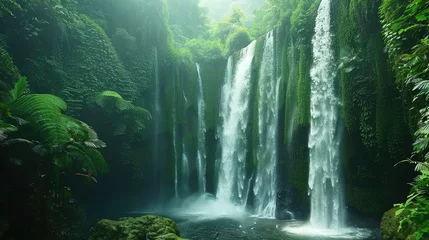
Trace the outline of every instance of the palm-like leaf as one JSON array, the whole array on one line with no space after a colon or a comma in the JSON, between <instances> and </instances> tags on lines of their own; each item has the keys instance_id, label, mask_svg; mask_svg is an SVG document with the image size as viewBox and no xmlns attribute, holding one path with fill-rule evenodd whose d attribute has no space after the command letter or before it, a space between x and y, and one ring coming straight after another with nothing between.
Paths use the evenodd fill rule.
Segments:
<instances>
[{"instance_id":1,"label":"palm-like leaf","mask_svg":"<svg viewBox=\"0 0 429 240\"><path fill-rule=\"evenodd\" d=\"M23 95L24 95L27 90L28 86L27 82L27 78L25 77L21 77L15 84L14 88L10 91L10 95L11 101L17 100L19 98Z\"/></svg>"}]
</instances>

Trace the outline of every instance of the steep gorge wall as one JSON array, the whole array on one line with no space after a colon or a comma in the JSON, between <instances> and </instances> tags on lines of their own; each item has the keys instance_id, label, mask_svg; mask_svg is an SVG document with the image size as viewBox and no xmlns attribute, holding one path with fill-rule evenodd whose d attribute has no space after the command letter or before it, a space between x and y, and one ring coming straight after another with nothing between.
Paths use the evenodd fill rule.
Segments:
<instances>
[{"instance_id":1,"label":"steep gorge wall","mask_svg":"<svg viewBox=\"0 0 429 240\"><path fill-rule=\"evenodd\" d=\"M388 64L381 32L381 26L378 14L379 1L366 1L348 0L333 2L334 47L338 69L337 82L337 92L342 102L341 120L344 131L341 146L342 151L341 155L346 203L351 212L378 217L394 203L399 202L408 190L406 183L410 181L411 177L393 166L398 162L408 157L411 150L412 140L406 117L401 98L395 84L395 80ZM280 196L289 196L290 208L308 213L307 177L308 169L308 152L307 148L310 114L309 109L310 83L311 79L309 75L312 64L311 40L318 3L302 1L290 16L286 16L278 31L283 41L281 59L284 104L280 110L284 115L284 135L283 154L279 163L281 176L280 189Z\"/></svg>"},{"instance_id":2,"label":"steep gorge wall","mask_svg":"<svg viewBox=\"0 0 429 240\"><path fill-rule=\"evenodd\" d=\"M22 74L29 77L31 90L36 93L53 93L65 99L69 105L69 113L88 121L109 145L105 152L111 171L109 176L100 181L104 186L87 190L125 206L124 202L155 201L155 192L167 199L174 196L174 154L172 138L173 108L176 112L179 131L189 149L189 158L195 160L196 156L197 78L195 63L188 53L173 48L168 25L165 2L153 0L140 1L143 6L137 6L137 1L93 0L4 0L0 5L0 34L0 80L10 85ZM396 87L394 77L387 63L378 15L379 0L340 0L333 3L335 53L338 67L337 90L342 100L343 109L341 116L344 131L341 149L347 205L351 211L361 214L379 216L406 195L410 178L404 171L394 168L394 164L408 156L411 150L411 136L405 107ZM289 1L290 10L283 15L281 23L276 30L277 75L281 76L280 113L279 135L278 196L278 215L288 208L304 218L309 211L308 183L308 140L310 125L310 71L312 64L312 39L319 0ZM160 75L162 112L159 136L162 143L159 159L159 185L154 184L149 177L152 173L151 162L152 134L149 130L139 135L120 137L112 136L110 126L94 112L89 111L91 96L105 90L115 90L127 99L154 112L153 91L156 71ZM206 107L207 183L208 192L216 192L216 159L218 153L216 135L219 111L220 91L224 81L226 59L200 61ZM252 97L248 135L253 149L257 149L257 84L263 46L263 37L258 39L252 70ZM256 168L255 152L249 151L247 161L249 178ZM88 201L103 209L102 199L95 198ZM158 54L158 69L155 69L155 48ZM188 105L184 105L183 95L188 99ZM126 191L130 198L120 195Z\"/></svg>"}]
</instances>

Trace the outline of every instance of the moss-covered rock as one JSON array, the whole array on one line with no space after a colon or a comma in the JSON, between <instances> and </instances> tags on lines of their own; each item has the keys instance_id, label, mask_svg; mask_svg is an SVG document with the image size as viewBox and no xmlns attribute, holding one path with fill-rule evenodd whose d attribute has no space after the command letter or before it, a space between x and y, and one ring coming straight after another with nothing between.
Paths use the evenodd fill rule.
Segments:
<instances>
[{"instance_id":1,"label":"moss-covered rock","mask_svg":"<svg viewBox=\"0 0 429 240\"><path fill-rule=\"evenodd\" d=\"M415 239L415 235L416 227L414 224L403 224L401 229L398 231L400 223L401 218L405 214L405 212L398 216L396 216L396 212L399 208L393 208L386 212L385 212L382 218L380 227L382 235L382 240L411 240Z\"/></svg>"},{"instance_id":2,"label":"moss-covered rock","mask_svg":"<svg viewBox=\"0 0 429 240\"><path fill-rule=\"evenodd\" d=\"M105 219L102 220L97 223L93 231L93 235L88 239L91 240L147 240L145 239L154 240L181 240L177 224L172 220L167 218L150 215L134 218L122 218L116 221Z\"/></svg>"},{"instance_id":3,"label":"moss-covered rock","mask_svg":"<svg viewBox=\"0 0 429 240\"><path fill-rule=\"evenodd\" d=\"M0 43L0 77L1 75L0 81L2 81L6 84L12 85L20 76L20 74L17 68L14 63L12 58L9 54L6 48ZM1 90L1 85L0 88Z\"/></svg>"}]
</instances>

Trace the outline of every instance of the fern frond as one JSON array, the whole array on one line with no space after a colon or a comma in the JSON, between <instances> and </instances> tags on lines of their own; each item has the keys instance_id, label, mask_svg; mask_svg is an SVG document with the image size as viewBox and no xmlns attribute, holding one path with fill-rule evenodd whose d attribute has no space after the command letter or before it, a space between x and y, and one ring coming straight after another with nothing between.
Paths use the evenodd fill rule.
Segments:
<instances>
[{"instance_id":1,"label":"fern frond","mask_svg":"<svg viewBox=\"0 0 429 240\"><path fill-rule=\"evenodd\" d=\"M6 137L8 137L6 132L5 129L1 129L0 127L0 142L1 142L6 139L8 138Z\"/></svg>"},{"instance_id":2,"label":"fern frond","mask_svg":"<svg viewBox=\"0 0 429 240\"><path fill-rule=\"evenodd\" d=\"M89 140L84 142L85 146L91 148L104 148L106 147L106 143L105 143L99 139L91 139Z\"/></svg>"},{"instance_id":3,"label":"fern frond","mask_svg":"<svg viewBox=\"0 0 429 240\"><path fill-rule=\"evenodd\" d=\"M133 109L131 111L137 115L141 116L144 120L148 121L152 120L152 116L149 111L143 108L139 107L133 107Z\"/></svg>"},{"instance_id":4,"label":"fern frond","mask_svg":"<svg viewBox=\"0 0 429 240\"><path fill-rule=\"evenodd\" d=\"M68 154L75 159L82 162L82 164L92 175L96 176L99 174L105 174L107 171L107 164L104 158L100 152L96 149L88 148L81 148L77 146L73 145L69 146L68 147Z\"/></svg>"},{"instance_id":5,"label":"fern frond","mask_svg":"<svg viewBox=\"0 0 429 240\"><path fill-rule=\"evenodd\" d=\"M9 124L0 119L0 130L3 130L5 132L14 132L18 130L17 127L11 124Z\"/></svg>"},{"instance_id":6,"label":"fern frond","mask_svg":"<svg viewBox=\"0 0 429 240\"><path fill-rule=\"evenodd\" d=\"M84 151L87 156L92 160L92 164L95 168L96 172L93 173L102 174L106 174L108 171L107 163L100 151L96 149L92 148L85 148Z\"/></svg>"},{"instance_id":7,"label":"fern frond","mask_svg":"<svg viewBox=\"0 0 429 240\"><path fill-rule=\"evenodd\" d=\"M13 138L15 139L10 139L4 142L0 143L0 146L6 147L11 145L20 144L26 144L31 145L35 144L31 141L25 139L19 138Z\"/></svg>"},{"instance_id":8,"label":"fern frond","mask_svg":"<svg viewBox=\"0 0 429 240\"><path fill-rule=\"evenodd\" d=\"M129 109L133 107L132 103L123 99L121 95L115 92L111 91L105 91L96 96L96 100L95 102L100 106L104 108L109 107L113 107L121 111L123 111Z\"/></svg>"},{"instance_id":9,"label":"fern frond","mask_svg":"<svg viewBox=\"0 0 429 240\"><path fill-rule=\"evenodd\" d=\"M111 97L116 98L123 99L121 95L116 92L112 91L104 91L98 95L97 98L98 99L107 97Z\"/></svg>"},{"instance_id":10,"label":"fern frond","mask_svg":"<svg viewBox=\"0 0 429 240\"><path fill-rule=\"evenodd\" d=\"M95 131L89 126L85 123L81 121L71 117L64 115L62 117L62 124L64 124L67 130L73 139L77 141L83 142L90 139L98 139L98 137Z\"/></svg>"},{"instance_id":11,"label":"fern frond","mask_svg":"<svg viewBox=\"0 0 429 240\"><path fill-rule=\"evenodd\" d=\"M416 164L415 171L419 172L424 171L429 171L429 163L425 162L417 162ZM427 156L429 154L428 152Z\"/></svg>"},{"instance_id":12,"label":"fern frond","mask_svg":"<svg viewBox=\"0 0 429 240\"><path fill-rule=\"evenodd\" d=\"M54 157L54 162L59 168L63 168L70 167L72 163L72 158L69 153L65 153L65 154L58 155Z\"/></svg>"},{"instance_id":13,"label":"fern frond","mask_svg":"<svg viewBox=\"0 0 429 240\"><path fill-rule=\"evenodd\" d=\"M10 118L14 120L17 124L21 126L24 125L28 124L28 121L25 120L21 118L14 116L10 116Z\"/></svg>"},{"instance_id":14,"label":"fern frond","mask_svg":"<svg viewBox=\"0 0 429 240\"><path fill-rule=\"evenodd\" d=\"M70 138L67 129L62 120L63 116L62 112L66 110L67 104L60 98L53 95L45 94L31 94L27 95L23 95L16 100L10 103L12 114L27 119L30 124L39 132L44 140L50 143L55 144L67 142Z\"/></svg>"},{"instance_id":15,"label":"fern frond","mask_svg":"<svg viewBox=\"0 0 429 240\"><path fill-rule=\"evenodd\" d=\"M10 91L10 95L11 101L17 100L19 98L23 95L24 95L28 88L27 78L23 76L15 83L14 88Z\"/></svg>"}]
</instances>

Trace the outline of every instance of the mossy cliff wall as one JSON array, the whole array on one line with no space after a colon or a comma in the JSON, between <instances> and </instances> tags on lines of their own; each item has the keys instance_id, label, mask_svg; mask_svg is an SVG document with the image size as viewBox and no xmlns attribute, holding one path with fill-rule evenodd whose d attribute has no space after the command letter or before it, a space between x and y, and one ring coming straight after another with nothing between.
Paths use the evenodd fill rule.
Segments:
<instances>
[{"instance_id":1,"label":"mossy cliff wall","mask_svg":"<svg viewBox=\"0 0 429 240\"><path fill-rule=\"evenodd\" d=\"M130 207L129 200L135 205L136 199L155 200L144 196L160 189L167 189L160 194L168 198L174 194L174 154L171 135L173 100L173 88L179 94L185 93L189 101L187 112L192 116L196 109L196 82L197 78L195 65L190 54L183 50L174 48L173 40L169 29L167 8L165 1L153 0L131 1L101 0L9 0L0 2L0 67L1 81L10 86L18 79L20 74L28 77L31 91L35 93L52 93L61 97L68 103L67 113L79 118L92 125L109 147L103 150L111 171L107 177L101 177L98 187L82 188L83 194L78 190L74 191L76 196L83 195L82 202L94 203L101 209L105 208L103 198L109 198L119 206ZM160 158L160 186L155 186L149 178L152 174L152 145L153 133L149 124L146 132L124 136L116 136L112 131L111 121L102 117L103 113L94 109L92 98L101 91L110 90L120 93L125 99L154 113L154 81L157 74L159 76L162 111L159 135L162 146ZM185 140L194 143L195 128L186 132ZM177 111L183 112L183 103L178 102ZM183 121L182 115L178 119L181 126ZM191 147L191 154L195 154L195 147ZM92 195L93 199L86 198L87 193ZM176 99L183 99L177 95Z\"/></svg>"},{"instance_id":2,"label":"mossy cliff wall","mask_svg":"<svg viewBox=\"0 0 429 240\"><path fill-rule=\"evenodd\" d=\"M396 202L400 201L407 191L406 183L411 179L395 168L395 164L409 155L411 146L411 138L398 91L395 85L395 80L388 66L381 33L381 26L378 14L379 1L343 0L345 1L333 1L332 11L334 48L338 69L337 80L337 91L342 103L341 121L345 127L341 146L341 156L346 203L350 211L360 214L379 216ZM311 41L319 1L309 2L301 0L290 14L286 14L279 29L281 41L281 64L283 95L282 107L280 111L284 113L282 130L284 133L281 157L279 161L280 185L280 200L289 199L283 206L299 212L308 212L309 202L307 181L308 177L308 140L310 113L310 71L312 64L312 48Z\"/></svg>"}]
</instances>

